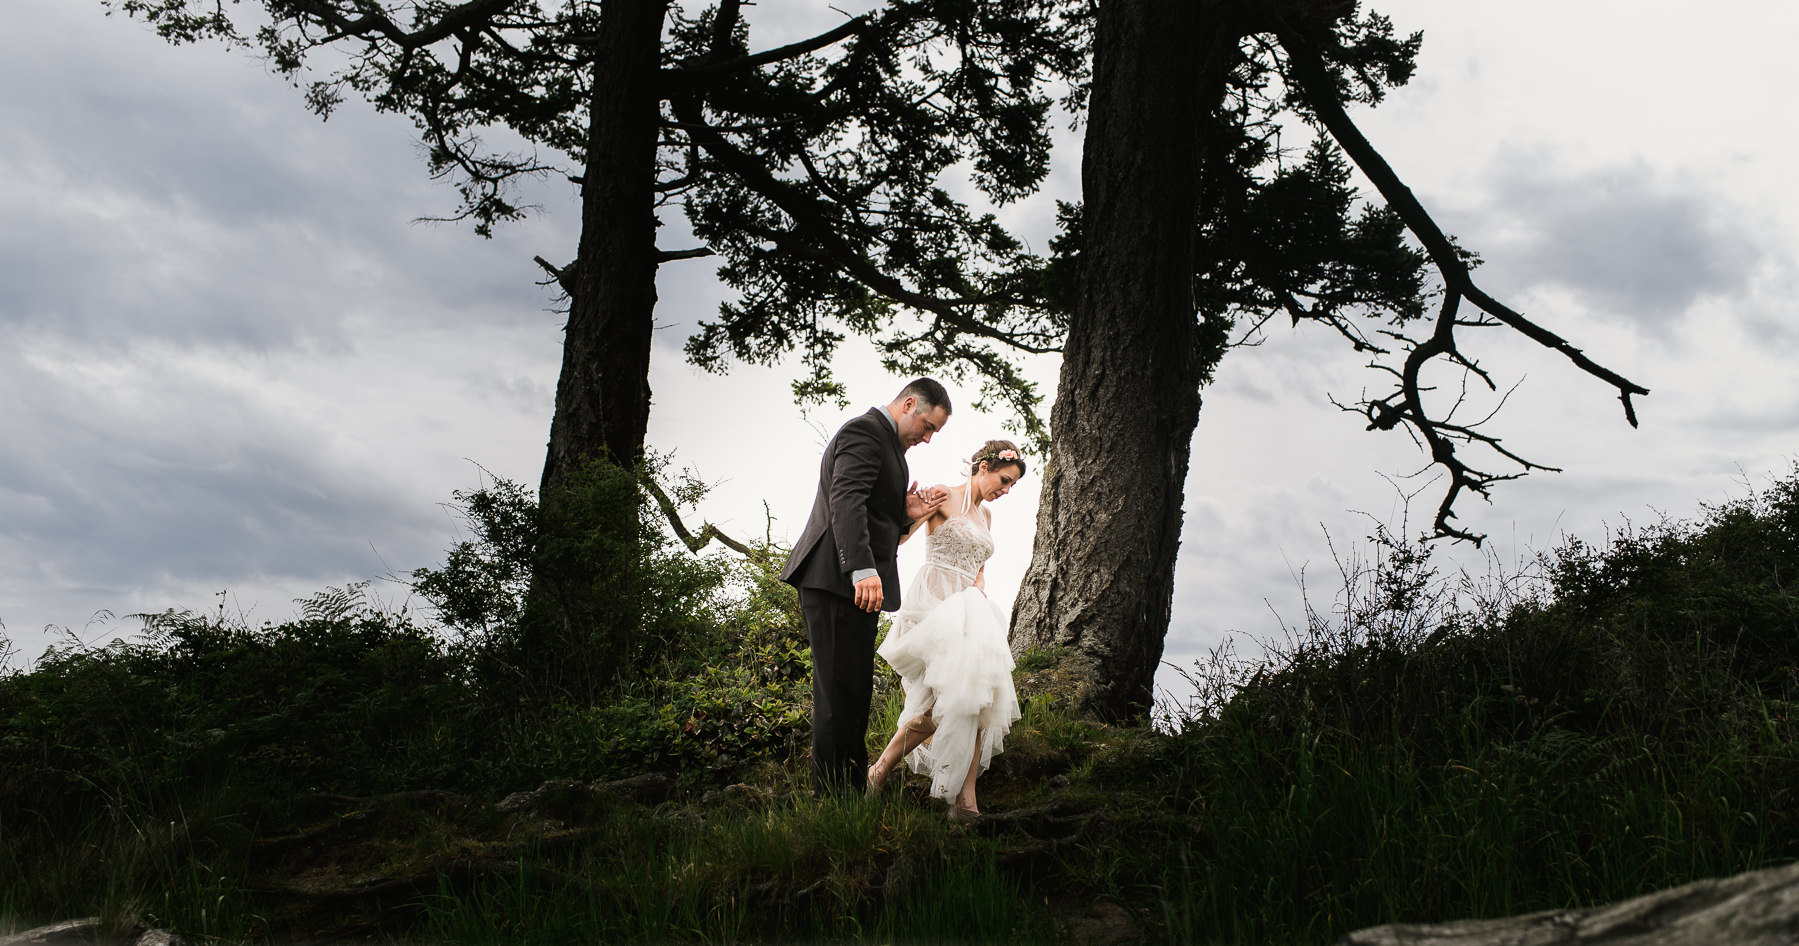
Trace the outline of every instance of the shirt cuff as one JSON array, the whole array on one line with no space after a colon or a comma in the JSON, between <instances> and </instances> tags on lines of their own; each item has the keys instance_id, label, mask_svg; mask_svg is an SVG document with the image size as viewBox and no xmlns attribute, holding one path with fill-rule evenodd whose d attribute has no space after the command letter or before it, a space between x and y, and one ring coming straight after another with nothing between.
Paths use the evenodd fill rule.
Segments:
<instances>
[{"instance_id":1,"label":"shirt cuff","mask_svg":"<svg viewBox=\"0 0 1799 946\"><path fill-rule=\"evenodd\" d=\"M857 583L866 578L878 576L878 571L873 568L863 568L852 571L851 576L852 584Z\"/></svg>"}]
</instances>

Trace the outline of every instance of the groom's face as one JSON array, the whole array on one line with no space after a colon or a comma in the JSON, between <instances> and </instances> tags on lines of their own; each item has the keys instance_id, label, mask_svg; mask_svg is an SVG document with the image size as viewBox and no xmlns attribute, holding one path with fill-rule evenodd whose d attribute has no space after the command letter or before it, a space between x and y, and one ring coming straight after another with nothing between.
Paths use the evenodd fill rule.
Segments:
<instances>
[{"instance_id":1,"label":"groom's face","mask_svg":"<svg viewBox=\"0 0 1799 946\"><path fill-rule=\"evenodd\" d=\"M922 442L928 443L932 437L947 421L949 412L940 406L928 408L914 398L907 398L902 412L895 417L899 438L903 448L907 449Z\"/></svg>"}]
</instances>

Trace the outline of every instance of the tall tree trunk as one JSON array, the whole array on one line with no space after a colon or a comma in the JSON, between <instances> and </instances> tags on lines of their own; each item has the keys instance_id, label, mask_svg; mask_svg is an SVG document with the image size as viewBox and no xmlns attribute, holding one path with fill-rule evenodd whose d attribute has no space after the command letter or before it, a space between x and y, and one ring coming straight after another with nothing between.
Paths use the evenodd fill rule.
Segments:
<instances>
[{"instance_id":1,"label":"tall tree trunk","mask_svg":"<svg viewBox=\"0 0 1799 946\"><path fill-rule=\"evenodd\" d=\"M661 34L669 0L603 0L596 44L588 144L582 191L582 230L576 259L566 280L571 303L540 495L545 495L584 459L605 455L622 464L636 463L643 450L650 402L648 374L656 290L655 163L659 129Z\"/></svg>"},{"instance_id":2,"label":"tall tree trunk","mask_svg":"<svg viewBox=\"0 0 1799 946\"><path fill-rule=\"evenodd\" d=\"M1142 719L1148 712L1169 618L1191 442L1200 409L1199 385L1220 352L1202 350L1194 293L1194 251L1205 126L1221 97L1238 36L1210 5L1188 0L1101 0L1097 27L1092 93L1082 172L1085 205L1079 280L1051 422L1054 454L1045 471L1032 561L1015 604L1010 643L1017 654L1034 647L1065 647L1064 665L1084 681L1080 702L1085 711L1112 720Z\"/></svg>"},{"instance_id":3,"label":"tall tree trunk","mask_svg":"<svg viewBox=\"0 0 1799 946\"><path fill-rule=\"evenodd\" d=\"M594 49L595 60L582 194L582 229L575 261L558 277L571 298L556 400L539 494L543 515L516 660L525 692L539 699L595 700L629 666L639 622L596 596L618 586L619 571L636 567L637 521L625 507L595 520L593 504L608 497L606 475L584 480L585 493L573 503L561 492L585 462L603 457L622 465L635 465L642 456L650 402L648 379L657 268L655 190L661 95L657 80L663 24L670 0L603 0Z\"/></svg>"}]
</instances>

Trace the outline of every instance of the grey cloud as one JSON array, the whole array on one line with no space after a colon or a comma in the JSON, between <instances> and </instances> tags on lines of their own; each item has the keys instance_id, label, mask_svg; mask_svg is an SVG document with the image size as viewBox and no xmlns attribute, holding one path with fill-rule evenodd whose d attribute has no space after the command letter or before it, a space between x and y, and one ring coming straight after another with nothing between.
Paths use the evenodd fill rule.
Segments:
<instances>
[{"instance_id":1,"label":"grey cloud","mask_svg":"<svg viewBox=\"0 0 1799 946\"><path fill-rule=\"evenodd\" d=\"M139 23L120 17L100 29L64 30L44 26L32 31L33 43L10 45L0 80L36 89L35 95L0 99L0 116L8 123L11 153L53 165L74 191L129 192L156 204L186 204L221 222L236 223L267 217L289 218L316 212L321 193L337 165L401 164L407 156L359 134L358 124L387 125L389 121L359 114L347 114L341 134L306 113L299 94L248 57L208 44L178 48L162 43ZM220 65L232 81L220 83Z\"/></svg>"},{"instance_id":2,"label":"grey cloud","mask_svg":"<svg viewBox=\"0 0 1799 946\"><path fill-rule=\"evenodd\" d=\"M29 408L0 414L0 439L13 447L0 456L0 521L6 522L5 555L46 581L119 589L174 576L208 575L230 577L270 574L327 579L342 573L345 562L367 560L371 540L399 544L403 562L417 562L447 534L429 508L367 470L334 468L318 450L316 433L292 428L248 405L235 404L218 412L241 414L232 432L191 416L184 406L206 401L231 405L231 393L173 377L165 382L174 389L135 403L80 390L9 355L1 367L0 400Z\"/></svg>"},{"instance_id":3,"label":"grey cloud","mask_svg":"<svg viewBox=\"0 0 1799 946\"><path fill-rule=\"evenodd\" d=\"M353 317L371 317L398 324L521 324L545 321L550 296L536 286L531 256L574 244L556 220L535 220L485 242L456 227L412 225L407 213L428 212L438 195L384 202L386 225L353 227L336 218L352 213L357 188L379 181L379 167L320 173L305 182L316 200L292 216L280 212L279 185L270 185L270 205L248 216L180 196L161 198L95 183L85 188L52 166L23 167L0 157L0 168L14 182L0 198L9 225L0 234L0 279L9 290L0 302L0 323L31 326L103 345L123 338L146 337L264 350L308 344L343 345ZM450 284L433 276L452 268L462 277ZM410 166L401 173L422 179L423 169ZM194 180L196 193L210 195L204 181ZM350 193L331 192L341 182Z\"/></svg>"},{"instance_id":4,"label":"grey cloud","mask_svg":"<svg viewBox=\"0 0 1799 946\"><path fill-rule=\"evenodd\" d=\"M476 369L470 374L464 384L464 389L473 401L498 401L521 413L549 413L554 403L555 382L522 374L506 375L497 372Z\"/></svg>"},{"instance_id":5,"label":"grey cloud","mask_svg":"<svg viewBox=\"0 0 1799 946\"><path fill-rule=\"evenodd\" d=\"M1492 206L1486 210L1500 220L1499 236L1472 247L1504 267L1495 266L1491 275L1513 284L1555 286L1574 292L1600 311L1636 323L1651 334L1665 334L1700 298L1745 294L1764 253L1740 222L1740 215L1699 182L1668 178L1641 164L1570 174L1560 173L1553 154L1516 152L1503 159L1493 178Z\"/></svg>"},{"instance_id":6,"label":"grey cloud","mask_svg":"<svg viewBox=\"0 0 1799 946\"><path fill-rule=\"evenodd\" d=\"M1709 431L1721 432L1736 436L1747 435L1764 435L1772 431L1799 434L1799 399L1788 392L1768 396L1767 401L1750 405L1728 404L1707 411L1702 415L1705 428ZM1794 439L1794 446L1799 448L1799 436Z\"/></svg>"},{"instance_id":7,"label":"grey cloud","mask_svg":"<svg viewBox=\"0 0 1799 946\"><path fill-rule=\"evenodd\" d=\"M563 259L574 247L571 186L557 179L531 183L522 198L544 210L486 242L461 225L413 224L414 218L451 210L455 194L428 178L408 122L355 103L326 125L306 112L296 92L243 55L206 45L174 49L124 17L106 23L91 6L30 0L0 43L0 122L9 132L0 160L0 517L0 620L16 640L49 622L79 627L93 611L203 607L211 590L248 590L278 617L294 594L436 560L455 529L434 504L446 479L440 464L464 451L502 468L492 432L540 401L545 418L554 371L536 378L532 368L560 337L532 255ZM327 427L357 409L376 420L348 433ZM461 383L468 400L443 399Z\"/></svg>"},{"instance_id":8,"label":"grey cloud","mask_svg":"<svg viewBox=\"0 0 1799 946\"><path fill-rule=\"evenodd\" d=\"M101 346L147 337L260 351L301 346L340 348L351 341L349 323L360 316L435 324L541 321L550 296L531 284L541 277L530 257L563 255L574 246L566 182L528 182L521 199L544 206L543 214L486 242L461 225L413 225L413 219L452 211L456 198L447 186L430 182L408 121L353 102L327 125L305 111L298 93L247 56L205 44L174 49L123 16L97 29L66 11L32 6L23 13L50 22L24 23L0 57L0 86L36 92L0 97L0 123L8 128L8 147L0 159L0 214L8 223L0 233L0 325L29 326ZM464 276L452 286L430 276L448 267Z\"/></svg>"}]
</instances>

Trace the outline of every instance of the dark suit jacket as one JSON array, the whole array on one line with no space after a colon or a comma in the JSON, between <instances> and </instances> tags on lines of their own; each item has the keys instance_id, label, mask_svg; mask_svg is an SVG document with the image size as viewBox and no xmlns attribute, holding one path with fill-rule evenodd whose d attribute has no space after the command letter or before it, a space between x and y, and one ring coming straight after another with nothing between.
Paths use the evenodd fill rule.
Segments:
<instances>
[{"instance_id":1,"label":"dark suit jacket","mask_svg":"<svg viewBox=\"0 0 1799 946\"><path fill-rule=\"evenodd\" d=\"M898 610L901 596L896 556L899 539L911 524L905 511L908 470L897 432L878 406L844 424L824 450L815 502L804 531L781 572L781 579L797 587L821 589L853 599L854 587L850 574L861 568L875 568L882 582L883 610Z\"/></svg>"}]
</instances>

